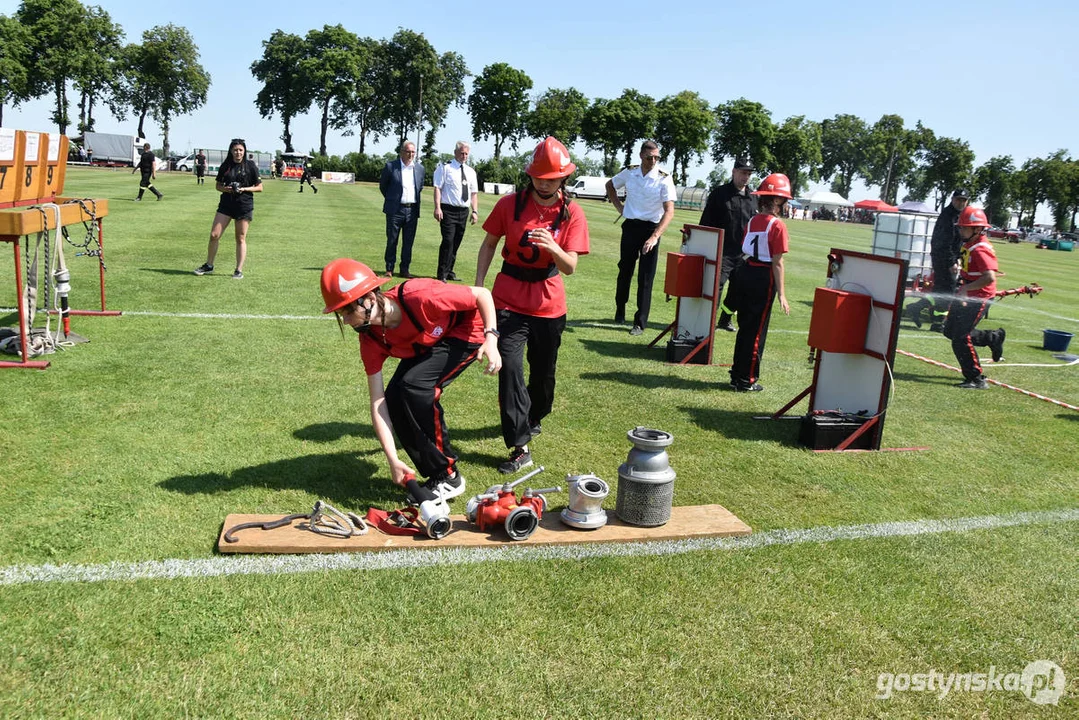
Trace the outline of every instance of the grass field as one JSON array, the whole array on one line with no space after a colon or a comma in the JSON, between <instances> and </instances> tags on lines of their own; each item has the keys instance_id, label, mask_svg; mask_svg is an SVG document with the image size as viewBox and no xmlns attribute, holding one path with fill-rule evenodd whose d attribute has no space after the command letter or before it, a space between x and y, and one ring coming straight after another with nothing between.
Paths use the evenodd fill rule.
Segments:
<instances>
[{"instance_id":1,"label":"grass field","mask_svg":"<svg viewBox=\"0 0 1079 720\"><path fill-rule=\"evenodd\" d=\"M433 562L276 574L130 578L124 570L149 561L238 561L215 557L214 543L227 513L305 513L319 497L345 510L401 504L369 422L366 385L354 340L320 314L319 270L334 257L351 256L380 268L385 240L381 198L374 185L321 186L318 196L275 180L257 197L244 281L231 281L233 242L225 235L215 274L197 278L218 196L180 173L158 179L165 200L133 203L138 179L125 171L71 169L67 195L110 199L105 226L108 303L121 317L75 317L72 328L92 341L52 356L47 371L0 370L0 717L551 717L654 718L1079 717L1079 514L1079 413L1001 388L961 392L957 374L899 355L883 441L887 447L928 447L918 452L816 454L797 445L798 423L753 421L780 408L811 382L806 343L813 289L824 282L829 248L870 249L870 227L792 221L788 281L791 316L774 315L762 372L765 393L733 394L724 367L667 366L661 350L645 346L675 314L657 290L651 329L637 339L611 321L619 232L609 205L584 200L593 246L567 284L571 312L560 358L556 405L532 451L552 485L567 473L593 472L613 484L629 449L625 431L642 424L674 433L675 504L722 503L771 542L658 554L464 556ZM985 370L994 379L1079 406L1079 366L1061 367L1041 346L1043 328L1079 332L1077 255L998 243L1003 288L1038 281L1045 293L1000 301L983 327L1007 328L1006 364ZM500 439L495 381L474 369L457 380L443 399L471 495L501 480L494 466L506 455ZM1055 662L1069 679L1058 705L1039 706L1015 691L897 692L878 700L880 674L1019 672L1036 659ZM411 271L433 276L439 235L427 193ZM73 307L94 309L98 300L96 260L70 256ZM942 336L903 325L899 348L950 364L956 361ZM877 524L977 518L959 531L888 535ZM49 568L99 567L103 580L35 582ZM481 230L468 230L456 274L471 278ZM851 527L819 540L787 543L785 531ZM0 306L15 307L10 259ZM734 337L719 334L718 361L729 362ZM697 222L698 212L677 211L674 226ZM677 250L676 234L669 232L662 249ZM495 199L481 195L482 217Z\"/></svg>"}]
</instances>

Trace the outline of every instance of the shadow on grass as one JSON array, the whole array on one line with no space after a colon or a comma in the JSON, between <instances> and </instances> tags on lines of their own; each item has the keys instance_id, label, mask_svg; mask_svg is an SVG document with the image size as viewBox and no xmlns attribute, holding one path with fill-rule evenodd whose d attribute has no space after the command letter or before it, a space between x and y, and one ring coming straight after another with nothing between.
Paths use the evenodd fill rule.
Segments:
<instances>
[{"instance_id":1,"label":"shadow on grass","mask_svg":"<svg viewBox=\"0 0 1079 720\"><path fill-rule=\"evenodd\" d=\"M342 452L298 457L238 469L229 474L217 473L177 476L160 482L159 486L168 491L190 495L223 493L246 487L279 490L293 489L308 492L333 504L348 508L361 507L384 501L389 490L385 469L353 452Z\"/></svg>"},{"instance_id":2,"label":"shadow on grass","mask_svg":"<svg viewBox=\"0 0 1079 720\"><path fill-rule=\"evenodd\" d=\"M653 389L658 388L666 388L678 390L703 391L714 391L727 389L727 383L713 378L701 380L662 375L629 374L622 372L608 372L604 373L581 373L580 380L595 380L603 382L617 382L637 388Z\"/></svg>"},{"instance_id":3,"label":"shadow on grass","mask_svg":"<svg viewBox=\"0 0 1079 720\"><path fill-rule=\"evenodd\" d=\"M800 424L799 420L758 420L753 418L768 415L780 406L762 412L736 411L686 406L680 408L694 424L703 429L716 432L728 439L767 441L794 447L801 447L798 438Z\"/></svg>"},{"instance_id":4,"label":"shadow on grass","mask_svg":"<svg viewBox=\"0 0 1079 720\"><path fill-rule=\"evenodd\" d=\"M630 336L627 329L625 341L604 341L581 339L581 345L587 350L604 356L620 358L664 358L665 346L658 345L652 348L646 347L652 338L649 334L650 330L646 330L644 336L636 337Z\"/></svg>"},{"instance_id":5,"label":"shadow on grass","mask_svg":"<svg viewBox=\"0 0 1079 720\"><path fill-rule=\"evenodd\" d=\"M947 386L952 386L962 382L962 377L957 374L953 377L928 376L909 373L895 373L893 377L897 381L913 382Z\"/></svg>"},{"instance_id":6,"label":"shadow on grass","mask_svg":"<svg viewBox=\"0 0 1079 720\"><path fill-rule=\"evenodd\" d=\"M480 452L462 453L456 443L460 441L481 441L501 437L501 430L498 425L486 427L463 429L451 429L451 446L458 455L458 462L466 473L467 466L472 464L487 467L495 467L506 460L507 455L496 455ZM333 442L348 437L375 437L371 424L336 422L329 422L310 425L294 432L293 436L299 440L322 443ZM385 475L388 471L381 467L382 463L381 459L375 464L382 468L376 471Z\"/></svg>"},{"instance_id":7,"label":"shadow on grass","mask_svg":"<svg viewBox=\"0 0 1079 720\"><path fill-rule=\"evenodd\" d=\"M140 271L150 272L167 275L175 275L194 276L193 270L187 269L160 268L139 268Z\"/></svg>"}]
</instances>

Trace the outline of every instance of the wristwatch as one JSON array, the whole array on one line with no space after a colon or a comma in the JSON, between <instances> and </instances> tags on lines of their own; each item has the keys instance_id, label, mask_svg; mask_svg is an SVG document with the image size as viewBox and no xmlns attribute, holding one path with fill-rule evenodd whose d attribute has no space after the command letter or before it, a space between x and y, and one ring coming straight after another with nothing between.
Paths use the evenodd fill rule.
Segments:
<instances>
[{"instance_id":1,"label":"wristwatch","mask_svg":"<svg viewBox=\"0 0 1079 720\"><path fill-rule=\"evenodd\" d=\"M489 334L497 338L501 336L498 330L494 328L488 328L483 331L485 336Z\"/></svg>"}]
</instances>

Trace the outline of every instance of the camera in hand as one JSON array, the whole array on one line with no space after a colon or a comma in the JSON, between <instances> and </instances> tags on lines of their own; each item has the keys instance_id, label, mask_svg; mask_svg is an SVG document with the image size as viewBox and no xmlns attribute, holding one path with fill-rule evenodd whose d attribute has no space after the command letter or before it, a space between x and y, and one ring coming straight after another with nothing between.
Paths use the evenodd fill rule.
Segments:
<instances>
[{"instance_id":1,"label":"camera in hand","mask_svg":"<svg viewBox=\"0 0 1079 720\"><path fill-rule=\"evenodd\" d=\"M239 182L234 181L230 183L230 187L233 194L239 194L241 186Z\"/></svg>"}]
</instances>

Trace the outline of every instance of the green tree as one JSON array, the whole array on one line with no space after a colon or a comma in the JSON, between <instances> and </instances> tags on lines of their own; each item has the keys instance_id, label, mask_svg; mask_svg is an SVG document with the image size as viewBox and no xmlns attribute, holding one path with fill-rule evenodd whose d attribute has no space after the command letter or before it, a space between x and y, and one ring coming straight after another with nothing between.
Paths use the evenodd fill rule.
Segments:
<instances>
[{"instance_id":1,"label":"green tree","mask_svg":"<svg viewBox=\"0 0 1079 720\"><path fill-rule=\"evenodd\" d=\"M1047 183L1046 160L1042 158L1032 158L1027 160L1013 178L1013 189L1018 205L1020 217L1019 224L1028 227L1034 224L1038 206L1047 199Z\"/></svg>"},{"instance_id":2,"label":"green tree","mask_svg":"<svg viewBox=\"0 0 1079 720\"><path fill-rule=\"evenodd\" d=\"M425 86L422 119L429 129L430 142L425 142L425 148L433 148L435 131L445 125L445 121L451 106L462 107L466 101L465 88L465 79L471 75L463 56L455 52L445 52L438 57L437 72L432 81ZM425 150L425 154L429 154L429 150Z\"/></svg>"},{"instance_id":3,"label":"green tree","mask_svg":"<svg viewBox=\"0 0 1079 720\"><path fill-rule=\"evenodd\" d=\"M806 120L804 116L795 116L785 120L783 124L776 128L774 140L770 150L773 160L772 165L774 170L786 174L791 183L792 192L799 193L808 187L808 180L819 180L819 168L821 164L821 129L818 123Z\"/></svg>"},{"instance_id":4,"label":"green tree","mask_svg":"<svg viewBox=\"0 0 1079 720\"><path fill-rule=\"evenodd\" d=\"M364 59L359 38L339 24L332 26L326 25L320 30L310 30L305 39L307 53L300 67L302 79L320 112L320 136L319 155L326 155L326 138L330 123L331 103L338 104L344 103L352 94L357 84L362 81L363 63Z\"/></svg>"},{"instance_id":5,"label":"green tree","mask_svg":"<svg viewBox=\"0 0 1079 720\"><path fill-rule=\"evenodd\" d=\"M918 152L920 162L924 169L923 184L927 191L936 193L937 207L941 207L955 189L969 185L973 175L974 154L966 142L958 139L943 137L934 137L925 147Z\"/></svg>"},{"instance_id":6,"label":"green tree","mask_svg":"<svg viewBox=\"0 0 1079 720\"><path fill-rule=\"evenodd\" d=\"M825 180L832 179L832 189L844 197L849 196L854 175L866 175L866 148L869 131L864 121L856 116L848 114L839 114L832 118L821 122L821 177Z\"/></svg>"},{"instance_id":7,"label":"green tree","mask_svg":"<svg viewBox=\"0 0 1079 720\"><path fill-rule=\"evenodd\" d=\"M1074 218L1079 200L1079 176L1076 162L1067 156L1067 151L1060 149L1044 160L1044 183L1045 195L1053 214L1055 228L1063 230L1074 227Z\"/></svg>"},{"instance_id":8,"label":"green tree","mask_svg":"<svg viewBox=\"0 0 1079 720\"><path fill-rule=\"evenodd\" d=\"M383 43L366 37L360 39L356 56L357 66L357 75L354 82L343 96L335 100L330 119L331 126L346 136L359 135L359 153L364 154L367 134L373 134L376 140L386 132L387 125L385 113L381 112L383 105L378 95L378 73L383 61Z\"/></svg>"},{"instance_id":9,"label":"green tree","mask_svg":"<svg viewBox=\"0 0 1079 720\"><path fill-rule=\"evenodd\" d=\"M522 71L500 62L489 65L477 76L473 84L473 91L467 100L475 137L482 139L494 137L494 160L501 158L502 144L508 140L516 150L519 137L524 133L529 104L528 92L533 86L532 80Z\"/></svg>"},{"instance_id":10,"label":"green tree","mask_svg":"<svg viewBox=\"0 0 1079 720\"><path fill-rule=\"evenodd\" d=\"M611 131L625 156L625 167L634 163L638 141L652 137L657 131L657 108L654 98L633 89L624 89L621 95L611 101L607 111L611 114Z\"/></svg>"},{"instance_id":11,"label":"green tree","mask_svg":"<svg viewBox=\"0 0 1079 720\"><path fill-rule=\"evenodd\" d=\"M689 161L695 158L699 164L708 148L708 142L715 129L715 118L708 103L695 92L685 90L677 94L663 98L656 106L656 139L660 146L662 159L673 157L673 179L676 184L687 185Z\"/></svg>"},{"instance_id":12,"label":"green tree","mask_svg":"<svg viewBox=\"0 0 1079 720\"><path fill-rule=\"evenodd\" d=\"M998 156L992 158L977 169L974 174L973 192L985 198L985 211L990 222L1001 227L1006 227L1010 224L1013 192L1012 188L1015 169L1012 158L1008 156Z\"/></svg>"},{"instance_id":13,"label":"green tree","mask_svg":"<svg viewBox=\"0 0 1079 720\"><path fill-rule=\"evenodd\" d=\"M589 106L587 98L575 88L571 87L566 89L549 88L536 100L534 108L526 117L525 125L528 135L537 139L542 139L548 136L554 136L570 147L581 137L582 123Z\"/></svg>"},{"instance_id":14,"label":"green tree","mask_svg":"<svg viewBox=\"0 0 1079 720\"><path fill-rule=\"evenodd\" d=\"M14 17L27 29L30 41L27 47L28 67L28 92L31 97L39 97L52 93L55 100L51 118L61 134L66 134L69 123L67 89L69 83L85 63L85 55L94 52L86 10L77 0L23 0Z\"/></svg>"},{"instance_id":15,"label":"green tree","mask_svg":"<svg viewBox=\"0 0 1079 720\"><path fill-rule=\"evenodd\" d=\"M27 66L30 60L28 51L31 40L29 32L16 18L0 15L0 126L3 126L3 109L5 105L17 106L22 102L29 99L28 72Z\"/></svg>"},{"instance_id":16,"label":"green tree","mask_svg":"<svg viewBox=\"0 0 1079 720\"><path fill-rule=\"evenodd\" d=\"M251 74L263 85L254 101L262 117L269 120L276 113L280 115L283 125L282 139L287 153L294 152L291 124L293 118L309 109L313 99L312 93L303 81L301 64L306 56L306 43L302 37L276 29L267 40L262 41L263 55L250 66Z\"/></svg>"},{"instance_id":17,"label":"green tree","mask_svg":"<svg viewBox=\"0 0 1079 720\"><path fill-rule=\"evenodd\" d=\"M401 28L384 46L385 58L379 80L378 96L383 103L386 120L399 139L407 138L413 128L419 127L423 122L422 106L424 92L430 93L439 73L439 56L423 34Z\"/></svg>"},{"instance_id":18,"label":"green tree","mask_svg":"<svg viewBox=\"0 0 1079 720\"><path fill-rule=\"evenodd\" d=\"M879 199L890 204L895 204L901 179L907 175L914 164L915 154L918 148L918 134L904 127L904 120L900 115L885 114L868 131L865 144L865 160L862 174L868 185L881 187Z\"/></svg>"},{"instance_id":19,"label":"green tree","mask_svg":"<svg viewBox=\"0 0 1079 720\"><path fill-rule=\"evenodd\" d=\"M169 132L172 119L176 116L192 112L205 104L211 81L210 76L200 63L198 49L192 37L185 27L168 24L151 28L143 33L144 60L145 64L142 70L147 83L147 89L151 103L150 112L162 129L164 154L169 154Z\"/></svg>"},{"instance_id":20,"label":"green tree","mask_svg":"<svg viewBox=\"0 0 1079 720\"><path fill-rule=\"evenodd\" d=\"M582 125L581 138L589 148L599 151L603 158L604 175L614 175L618 172L616 155L620 147L620 135L619 130L616 126L616 117L611 110L611 100L600 98L596 98L585 113Z\"/></svg>"},{"instance_id":21,"label":"green tree","mask_svg":"<svg viewBox=\"0 0 1079 720\"><path fill-rule=\"evenodd\" d=\"M770 113L762 104L748 100L743 97L717 106L714 111L717 121L717 127L712 146L712 157L716 164L723 163L726 158L747 157L751 159L759 170L770 169L773 164L771 150L775 135L775 128L772 122Z\"/></svg>"}]
</instances>

